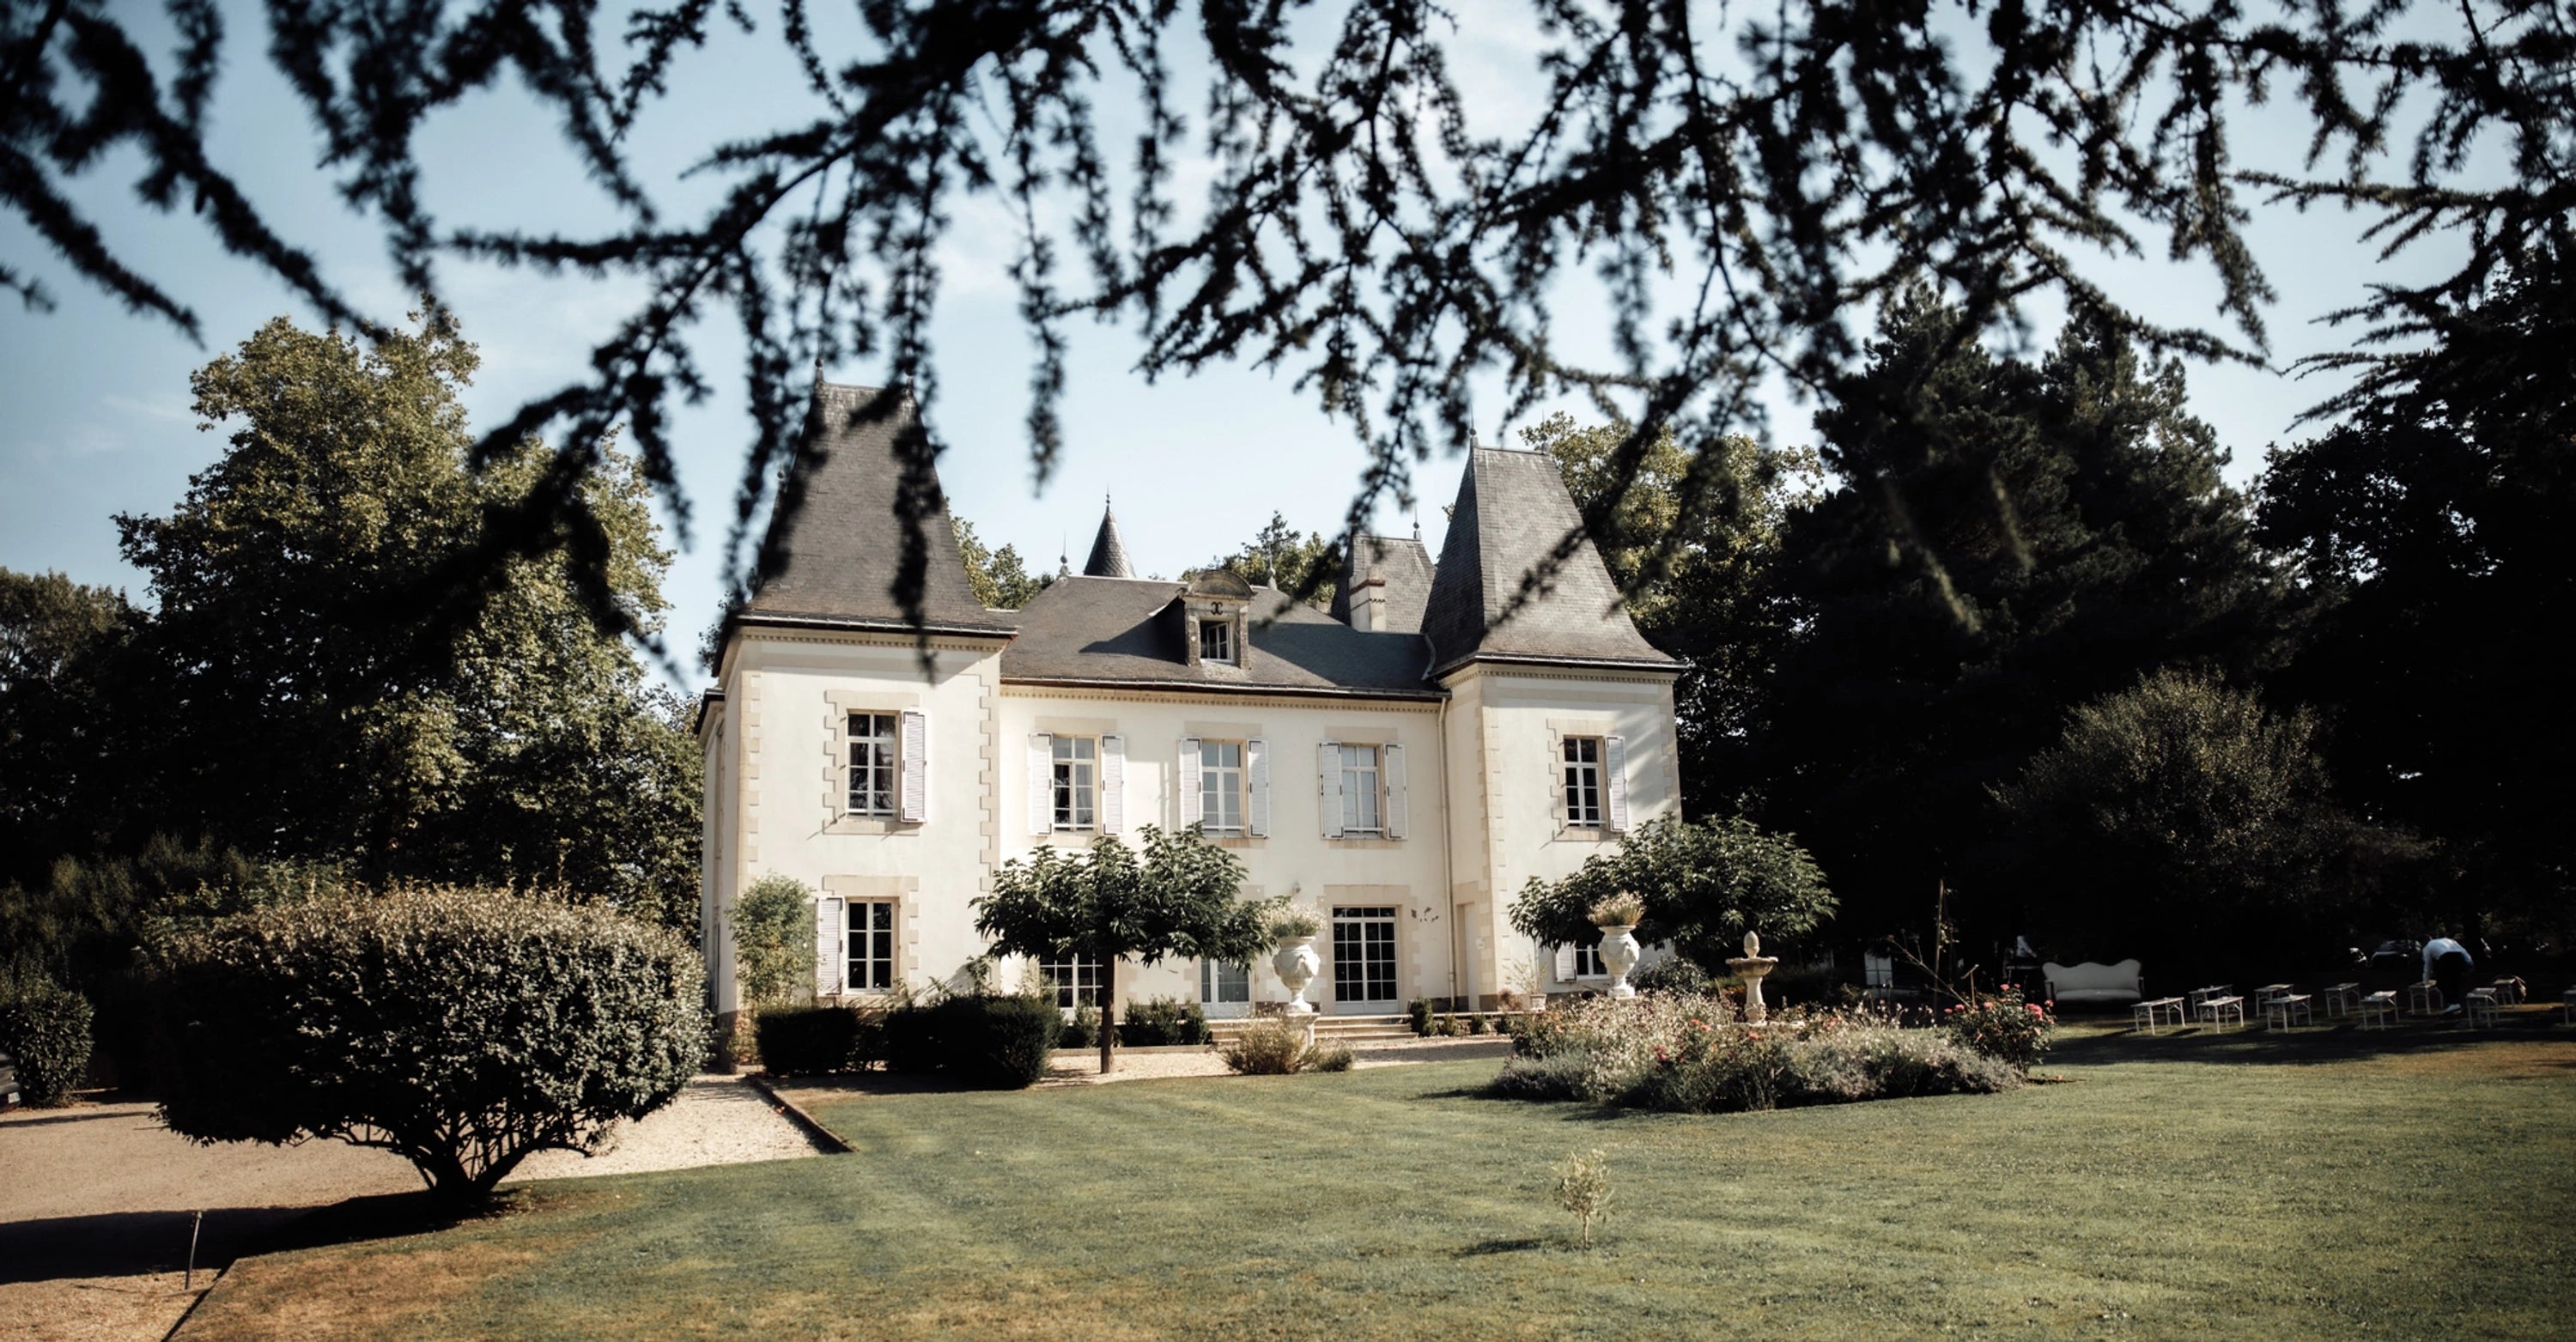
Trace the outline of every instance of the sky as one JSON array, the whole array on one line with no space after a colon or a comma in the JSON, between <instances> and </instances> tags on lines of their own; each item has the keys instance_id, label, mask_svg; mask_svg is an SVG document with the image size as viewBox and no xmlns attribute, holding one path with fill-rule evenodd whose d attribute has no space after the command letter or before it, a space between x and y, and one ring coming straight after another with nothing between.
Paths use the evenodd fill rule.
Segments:
<instances>
[{"instance_id":1,"label":"sky","mask_svg":"<svg viewBox=\"0 0 2576 1342\"><path fill-rule=\"evenodd\" d=\"M1139 348L1128 328L1076 327L1062 412L1067 448L1047 487L1035 489L1024 432L1030 352L1006 273L1011 221L996 203L966 201L945 248L933 425L950 447L940 466L952 509L993 546L1014 545L1035 570L1086 554L1104 500L1113 500L1139 571L1173 576L1245 544L1276 511L1302 532L1336 530L1366 464L1346 425L1329 419L1282 374L1237 364L1150 384L1133 370ZM48 314L0 301L0 568L67 575L148 599L141 575L120 558L114 515L167 513L225 444L190 412L189 372L280 314L314 327L319 320L265 271L226 255L194 218L153 213L132 196L139 158L111 157L74 192L115 245L201 316L202 347L160 319L136 316L70 274L14 215L0 213L0 261L42 278L60 306ZM2379 267L2349 215L2278 211L2262 214L2249 236L2280 297L2268 313L2273 367L2192 367L2192 406L2234 454L2230 481L2250 484L2268 444L2292 441L2296 416L2331 388L2281 371L2301 357L2343 344L2321 318L2358 300ZM363 309L393 317L409 307L371 225L340 204L302 108L259 54L257 24L237 21L213 112L212 154ZM580 374L588 351L632 305L631 285L448 263L440 283L484 363L464 402L478 427ZM502 90L434 124L423 145L432 205L451 223L531 223L570 230L612 221L532 102ZM696 525L665 582L671 647L688 650L718 613L725 589L724 533L748 435L736 362L719 318L702 345L719 393L675 418L682 482ZM690 64L638 141L640 159L682 201L704 184L677 180L682 148L783 119L775 104L740 92L796 87L770 39L723 38ZM1492 21L1482 8L1458 42L1457 74L1479 114L1507 119L1519 107L1536 34ZM2215 282L2202 271L2149 260L2096 268L2094 278L2156 320L2216 327ZM1418 468L1416 506L1382 508L1375 529L1401 535L1417 523L1436 555L1462 463L1445 456ZM2256 110L2237 128L2237 152L2255 164L2293 168L2303 143L2295 122ZM1599 347L1600 315L1563 299L1565 345ZM1482 440L1518 445L1490 383L1475 412ZM1812 408L1777 402L1772 424L1781 441L1808 441ZM829 368L833 381L874 383L876 369ZM2439 240L2395 274L2418 273L2443 253Z\"/></svg>"}]
</instances>

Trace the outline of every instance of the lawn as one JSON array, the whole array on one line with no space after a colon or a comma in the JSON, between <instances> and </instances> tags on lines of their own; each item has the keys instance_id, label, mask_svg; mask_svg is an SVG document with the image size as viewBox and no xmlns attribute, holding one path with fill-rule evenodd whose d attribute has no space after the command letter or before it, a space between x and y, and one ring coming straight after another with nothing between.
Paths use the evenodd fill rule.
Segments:
<instances>
[{"instance_id":1,"label":"lawn","mask_svg":"<svg viewBox=\"0 0 2576 1342\"><path fill-rule=\"evenodd\" d=\"M855 1155L535 1186L513 1214L440 1232L244 1260L190 1320L182 1336L564 1337L771 1334L784 1337L1224 1338L1891 1337L1988 1330L2038 1336L2561 1337L2576 1303L2576 1045L2563 1030L2480 1035L2416 1031L2144 1040L2081 1032L2046 1067L2066 1080L2013 1093L1717 1117L1634 1114L1477 1098L1494 1063L1451 1063L1299 1078L1169 1080L1022 1093L840 1096L816 1107ZM1593 1146L1608 1151L1615 1204L1591 1250L1545 1191L1551 1162Z\"/></svg>"}]
</instances>

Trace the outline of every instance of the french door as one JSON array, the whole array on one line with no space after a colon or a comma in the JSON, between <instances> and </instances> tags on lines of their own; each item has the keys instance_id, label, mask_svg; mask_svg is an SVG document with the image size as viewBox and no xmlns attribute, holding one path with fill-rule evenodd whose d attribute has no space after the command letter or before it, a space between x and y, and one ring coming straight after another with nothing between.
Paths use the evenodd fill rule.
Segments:
<instances>
[{"instance_id":1,"label":"french door","mask_svg":"<svg viewBox=\"0 0 2576 1342\"><path fill-rule=\"evenodd\" d=\"M1334 1008L1344 1014L1380 1014L1395 1011L1398 1001L1396 973L1396 909L1384 906L1336 907L1333 912Z\"/></svg>"}]
</instances>

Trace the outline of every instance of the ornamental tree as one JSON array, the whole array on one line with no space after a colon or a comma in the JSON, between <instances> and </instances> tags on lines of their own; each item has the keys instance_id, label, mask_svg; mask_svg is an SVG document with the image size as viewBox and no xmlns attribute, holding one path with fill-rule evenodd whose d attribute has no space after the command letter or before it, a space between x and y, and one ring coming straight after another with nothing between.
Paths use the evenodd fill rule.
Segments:
<instances>
[{"instance_id":1,"label":"ornamental tree","mask_svg":"<svg viewBox=\"0 0 2576 1342\"><path fill-rule=\"evenodd\" d=\"M1046 847L1003 864L990 895L973 901L979 932L992 939L995 954L1019 954L1042 960L1094 958L1105 966L1096 1000L1101 1015L1100 1064L1103 1075L1115 1070L1114 1010L1117 962L1130 956L1149 966L1171 956L1232 962L1247 962L1268 945L1264 904L1238 899L1245 870L1235 855L1205 840L1195 827L1173 834L1147 824L1140 831L1142 854L1112 835L1096 837L1086 854L1068 855Z\"/></svg>"},{"instance_id":2,"label":"ornamental tree","mask_svg":"<svg viewBox=\"0 0 2576 1342\"><path fill-rule=\"evenodd\" d=\"M410 887L377 896L360 891L255 909L178 940L168 956L173 1051L160 1116L170 1128L201 1143L258 1141L277 1145L318 1136L395 1151L414 1163L438 1203L456 1210L479 1204L529 1155L547 1149L594 1153L618 1121L639 1119L673 1100L704 1058L708 1037L697 954L675 934L598 907L498 889Z\"/></svg>"},{"instance_id":3,"label":"ornamental tree","mask_svg":"<svg viewBox=\"0 0 2576 1342\"><path fill-rule=\"evenodd\" d=\"M1632 831L1618 850L1589 857L1580 869L1555 883L1532 877L1510 914L1513 927L1544 945L1585 944L1599 938L1589 912L1600 901L1625 892L1642 897L1645 913L1634 934L1642 944L1670 942L1684 957L1714 970L1737 951L1747 930L1790 941L1814 932L1838 907L1821 871L1793 836L1769 833L1739 816L1688 822L1666 815Z\"/></svg>"},{"instance_id":4,"label":"ornamental tree","mask_svg":"<svg viewBox=\"0 0 2576 1342\"><path fill-rule=\"evenodd\" d=\"M802 881L776 873L756 881L736 902L732 915L741 1000L755 1006L786 1005L812 996L816 967L813 889Z\"/></svg>"}]
</instances>

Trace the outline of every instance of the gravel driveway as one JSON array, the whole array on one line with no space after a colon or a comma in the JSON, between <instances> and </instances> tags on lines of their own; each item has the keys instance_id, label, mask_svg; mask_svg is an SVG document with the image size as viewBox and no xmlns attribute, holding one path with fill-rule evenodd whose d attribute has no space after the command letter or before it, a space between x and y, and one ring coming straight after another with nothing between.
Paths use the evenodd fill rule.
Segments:
<instances>
[{"instance_id":1,"label":"gravel driveway","mask_svg":"<svg viewBox=\"0 0 2576 1342\"><path fill-rule=\"evenodd\" d=\"M228 1263L313 1207L355 1197L416 1191L423 1184L408 1162L389 1153L322 1140L285 1148L246 1144L200 1147L159 1126L150 1104L122 1103L0 1115L0 1333L46 1342L162 1338L211 1280L210 1268ZM530 1158L511 1181L615 1174L817 1154L803 1133L736 1077L694 1078L673 1105L616 1134L606 1152L592 1159L552 1151ZM203 1208L194 1291L182 1285L194 1213Z\"/></svg>"}]
</instances>

